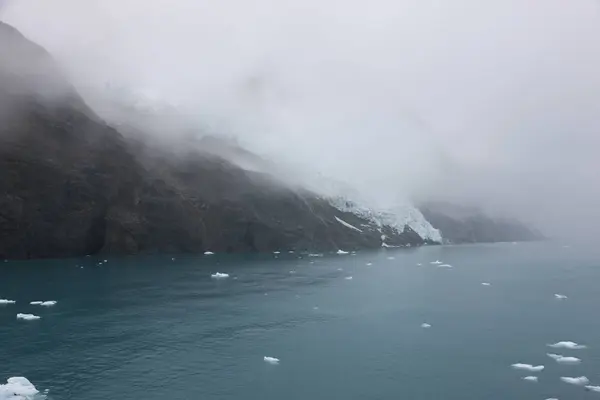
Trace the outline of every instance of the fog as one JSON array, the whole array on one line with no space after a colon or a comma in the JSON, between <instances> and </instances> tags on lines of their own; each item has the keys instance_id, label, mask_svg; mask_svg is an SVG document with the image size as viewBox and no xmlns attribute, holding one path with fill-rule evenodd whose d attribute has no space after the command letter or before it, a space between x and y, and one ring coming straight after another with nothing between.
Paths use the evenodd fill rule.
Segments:
<instances>
[{"instance_id":1,"label":"fog","mask_svg":"<svg viewBox=\"0 0 600 400\"><path fill-rule=\"evenodd\" d=\"M17 0L5 2L1 18L50 51L82 92L94 97L109 86L143 93L153 101L174 105L186 116L213 133L233 135L249 149L309 176L316 172L351 185L384 203L403 198L416 200L441 200L480 205L491 211L531 222L548 234L559 234L568 225L570 235L600 233L600 84L600 3L595 0L367 0L230 0L210 1L184 0ZM164 139L175 133L165 128Z\"/></svg>"}]
</instances>

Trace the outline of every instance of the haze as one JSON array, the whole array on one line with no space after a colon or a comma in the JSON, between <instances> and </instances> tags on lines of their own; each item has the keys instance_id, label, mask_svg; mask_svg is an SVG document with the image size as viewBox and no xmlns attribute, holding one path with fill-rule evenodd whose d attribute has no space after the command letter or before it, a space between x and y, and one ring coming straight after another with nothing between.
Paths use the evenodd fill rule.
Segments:
<instances>
[{"instance_id":1,"label":"haze","mask_svg":"<svg viewBox=\"0 0 600 400\"><path fill-rule=\"evenodd\" d=\"M155 101L176 104L182 113L213 132L236 136L249 149L308 175L316 172L347 183L385 203L401 198L446 200L477 205L531 222L548 234L600 234L600 157L600 3L593 0L394 0L346 1L330 0L224 0L216 1L176 0L17 0L5 3L0 17L52 52L89 102L108 85L144 94ZM164 129L163 139L176 133Z\"/></svg>"}]
</instances>

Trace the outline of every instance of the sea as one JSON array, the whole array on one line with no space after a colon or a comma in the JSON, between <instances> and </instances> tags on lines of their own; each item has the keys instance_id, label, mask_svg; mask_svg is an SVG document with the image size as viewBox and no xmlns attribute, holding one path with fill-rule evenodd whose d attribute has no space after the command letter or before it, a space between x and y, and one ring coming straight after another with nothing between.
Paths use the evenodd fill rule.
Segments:
<instances>
[{"instance_id":1,"label":"sea","mask_svg":"<svg viewBox=\"0 0 600 400\"><path fill-rule=\"evenodd\" d=\"M180 255L105 257L34 261L7 261L0 265L0 299L15 301L0 305L0 384L12 377L26 377L40 393L24 398L4 393L4 399L150 400L237 399L258 400L402 399L413 400L600 399L594 387L600 384L600 246L549 241L545 242L438 246L310 255L282 250L277 254L233 255ZM19 313L41 317L37 319L17 319ZM54 305L29 304L33 301L57 301ZM549 346L561 342L575 342L558 348ZM579 358L562 362L558 356Z\"/></svg>"}]
</instances>

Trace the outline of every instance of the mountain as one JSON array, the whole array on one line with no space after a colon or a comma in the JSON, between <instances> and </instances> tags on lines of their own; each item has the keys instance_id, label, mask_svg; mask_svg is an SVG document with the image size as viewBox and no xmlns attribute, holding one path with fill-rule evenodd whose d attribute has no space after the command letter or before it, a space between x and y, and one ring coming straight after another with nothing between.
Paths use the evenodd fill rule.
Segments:
<instances>
[{"instance_id":1,"label":"mountain","mask_svg":"<svg viewBox=\"0 0 600 400\"><path fill-rule=\"evenodd\" d=\"M491 217L478 208L459 205L443 202L430 202L419 206L422 213L429 222L440 231L445 243L456 243L497 242L530 241L544 239L542 234L518 221L511 219Z\"/></svg>"},{"instance_id":2,"label":"mountain","mask_svg":"<svg viewBox=\"0 0 600 400\"><path fill-rule=\"evenodd\" d=\"M142 134L122 134L130 127L109 125L90 108L65 77L50 55L10 26L0 22L0 258L38 258L79 256L89 254L130 254L154 252L235 252L284 250L329 251L379 247L383 244L395 246L420 245L436 241L420 235L407 223L390 223L339 205L309 190L290 186L265 172L263 161L233 144L214 138L195 141L176 148L162 146L144 140Z\"/></svg>"}]
</instances>

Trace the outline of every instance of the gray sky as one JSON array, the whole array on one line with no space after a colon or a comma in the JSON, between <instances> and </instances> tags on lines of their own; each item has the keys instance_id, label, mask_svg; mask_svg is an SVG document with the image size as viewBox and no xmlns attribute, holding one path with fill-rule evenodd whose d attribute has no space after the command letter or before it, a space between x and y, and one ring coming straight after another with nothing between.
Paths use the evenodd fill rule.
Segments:
<instances>
[{"instance_id":1,"label":"gray sky","mask_svg":"<svg viewBox=\"0 0 600 400\"><path fill-rule=\"evenodd\" d=\"M5 5L2 18L48 49L62 63L80 87L102 87L105 82L130 87L180 105L200 121L240 138L249 148L274 159L344 180L386 202L396 196L474 201L489 208L525 219L554 234L567 224L580 233L600 233L600 72L600 3L595 0L235 0L204 1L190 0L15 0Z\"/></svg>"}]
</instances>

